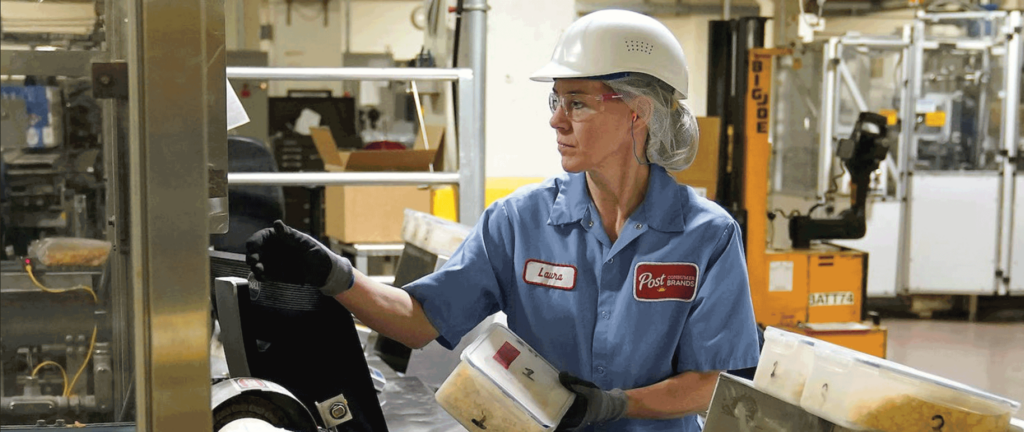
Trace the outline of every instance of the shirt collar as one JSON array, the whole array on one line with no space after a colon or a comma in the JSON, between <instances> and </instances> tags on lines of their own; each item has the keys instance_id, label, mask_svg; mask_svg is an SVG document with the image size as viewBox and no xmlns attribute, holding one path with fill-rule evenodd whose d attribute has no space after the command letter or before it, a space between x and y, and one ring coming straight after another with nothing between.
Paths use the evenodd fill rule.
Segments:
<instances>
[{"instance_id":1,"label":"shirt collar","mask_svg":"<svg viewBox=\"0 0 1024 432\"><path fill-rule=\"evenodd\" d=\"M579 222L588 214L591 200L587 191L585 173L582 172L578 173L569 173L561 179L559 186L559 191L553 204L548 222L549 225L562 225Z\"/></svg>"},{"instance_id":2,"label":"shirt collar","mask_svg":"<svg viewBox=\"0 0 1024 432\"><path fill-rule=\"evenodd\" d=\"M690 202L690 194L686 187L679 185L674 178L662 167L658 165L651 165L648 188L645 198L641 206L643 210L640 214L647 218L647 224L653 229L664 232L683 232L685 227L684 217Z\"/></svg>"},{"instance_id":3,"label":"shirt collar","mask_svg":"<svg viewBox=\"0 0 1024 432\"><path fill-rule=\"evenodd\" d=\"M690 196L686 189L677 184L674 178L670 176L664 168L658 165L651 165L647 192L644 200L631 217L636 222L647 224L658 231L669 232L680 232L685 229L684 210L689 204ZM589 215L592 200L588 194L585 173L570 173L562 179L559 185L559 191L552 205L548 225L563 225L579 222Z\"/></svg>"}]
</instances>

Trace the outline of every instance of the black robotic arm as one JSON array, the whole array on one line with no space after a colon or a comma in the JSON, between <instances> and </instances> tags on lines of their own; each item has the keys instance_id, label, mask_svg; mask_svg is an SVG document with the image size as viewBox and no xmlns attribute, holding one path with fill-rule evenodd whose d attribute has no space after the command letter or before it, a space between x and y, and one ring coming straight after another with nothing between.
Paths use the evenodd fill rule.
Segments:
<instances>
[{"instance_id":1,"label":"black robotic arm","mask_svg":"<svg viewBox=\"0 0 1024 432\"><path fill-rule=\"evenodd\" d=\"M877 169L881 161L885 159L889 149L887 141L887 124L886 117L876 113L862 112L859 116L850 138L840 140L836 150L836 154L849 172L851 177L851 207L841 212L837 218L825 219L813 218L809 215L792 217L789 223L790 238L794 248L809 248L811 240L828 239L860 239L866 234L866 203L869 190L870 174Z\"/></svg>"}]
</instances>

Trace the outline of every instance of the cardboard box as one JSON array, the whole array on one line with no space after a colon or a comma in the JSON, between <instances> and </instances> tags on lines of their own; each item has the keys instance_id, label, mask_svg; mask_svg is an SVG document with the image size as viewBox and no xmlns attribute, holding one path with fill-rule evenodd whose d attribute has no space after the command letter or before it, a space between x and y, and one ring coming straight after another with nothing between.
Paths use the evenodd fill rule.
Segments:
<instances>
[{"instance_id":1,"label":"cardboard box","mask_svg":"<svg viewBox=\"0 0 1024 432\"><path fill-rule=\"evenodd\" d=\"M325 235L345 243L382 243L401 242L401 229L406 208L428 213L431 211L431 190L425 186L327 186L325 190ZM334 172L345 171L428 171L437 154L437 149L419 150L339 151L329 130L323 126L310 129L313 140L324 161L326 170Z\"/></svg>"},{"instance_id":2,"label":"cardboard box","mask_svg":"<svg viewBox=\"0 0 1024 432\"><path fill-rule=\"evenodd\" d=\"M716 196L719 171L719 144L721 121L718 117L701 117L697 119L699 133L698 150L695 160L688 169L673 174L678 182L699 189L704 188L708 199L714 200Z\"/></svg>"}]
</instances>

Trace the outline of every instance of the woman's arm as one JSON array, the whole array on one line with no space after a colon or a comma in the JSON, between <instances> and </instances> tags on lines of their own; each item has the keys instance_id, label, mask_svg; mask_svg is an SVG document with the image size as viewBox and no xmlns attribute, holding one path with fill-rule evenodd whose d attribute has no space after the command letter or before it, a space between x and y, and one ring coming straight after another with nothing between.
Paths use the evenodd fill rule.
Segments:
<instances>
[{"instance_id":1,"label":"woman's arm","mask_svg":"<svg viewBox=\"0 0 1024 432\"><path fill-rule=\"evenodd\" d=\"M335 299L348 309L362 322L380 334L400 342L411 348L421 348L438 337L439 333L427 318L420 303L405 290L386 285L376 281L353 269L354 283L351 289L335 296Z\"/></svg>"},{"instance_id":2,"label":"woman's arm","mask_svg":"<svg viewBox=\"0 0 1024 432\"><path fill-rule=\"evenodd\" d=\"M688 415L702 413L708 409L719 375L719 371L703 372L688 371L649 386L625 391L628 401L626 417L641 419L665 419L678 418Z\"/></svg>"}]
</instances>

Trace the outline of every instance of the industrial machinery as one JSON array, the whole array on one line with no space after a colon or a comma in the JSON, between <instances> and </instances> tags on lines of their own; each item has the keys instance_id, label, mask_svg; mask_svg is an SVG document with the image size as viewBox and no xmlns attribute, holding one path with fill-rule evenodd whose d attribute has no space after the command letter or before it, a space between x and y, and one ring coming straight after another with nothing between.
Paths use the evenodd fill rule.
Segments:
<instances>
[{"instance_id":1,"label":"industrial machinery","mask_svg":"<svg viewBox=\"0 0 1024 432\"><path fill-rule=\"evenodd\" d=\"M4 51L0 112L3 207L0 286L0 425L112 422L125 411L126 389L131 374L124 373L124 346L114 342L126 330L113 323L113 316L121 311L111 300L110 242L96 241L100 250L65 250L62 262L45 262L39 244L75 244L80 239L103 238L106 230L107 172L102 135L103 115L99 100L95 97L88 71L98 53L91 51Z\"/></svg>"},{"instance_id":2,"label":"industrial machinery","mask_svg":"<svg viewBox=\"0 0 1024 432\"><path fill-rule=\"evenodd\" d=\"M800 51L780 59L774 123L774 160L771 181L775 205L785 211L820 203L819 210L835 206L834 196L863 192L847 187L849 177L843 177L838 193L829 194L831 180L842 174L831 155L837 139L848 134L858 112L870 111L888 116L890 125L900 124L900 132L869 183L867 235L863 240L834 242L870 252L873 256L868 295L872 297L906 297L920 316L952 306L952 295L967 296L973 318L979 296L1017 295L1024 292L1024 282L1014 275L1024 274L1024 236L1018 235L1024 225L1024 178L1020 173L1021 132L1024 92L1020 89L1023 53L1021 11L970 10L956 11L923 10L891 36L850 34L805 44ZM935 306L924 304L939 299Z\"/></svg>"},{"instance_id":3,"label":"industrial machinery","mask_svg":"<svg viewBox=\"0 0 1024 432\"><path fill-rule=\"evenodd\" d=\"M209 302L205 260L182 251L206 249L210 233L226 231L227 194L224 51L204 48L223 45L223 25L199 25L223 13L223 3L197 1L142 5L129 2L90 2L71 4L4 4L0 88L3 208L0 283L0 419L3 429L100 423L118 425L146 423L149 431L172 418L176 430L202 430L210 421L209 398L195 391L210 385L208 360ZM79 252L68 250L63 259L48 262L38 245L57 241L104 244L101 259L71 260ZM85 34L53 32L48 23L63 29L82 21ZM157 394L175 399L174 408L158 402ZM157 46L174 46L158 55L143 54ZM127 60L146 57L149 70ZM137 103L147 95L159 104ZM18 33L10 33L14 21L20 24ZM154 35L174 35L172 41Z\"/></svg>"},{"instance_id":4,"label":"industrial machinery","mask_svg":"<svg viewBox=\"0 0 1024 432\"><path fill-rule=\"evenodd\" d=\"M3 425L49 423L112 421L115 409L122 400L114 395L114 372L109 307L105 302L109 287L107 270L102 267L50 267L31 260L27 262L4 261L0 270L0 310L0 386L0 417ZM43 291L42 286L62 291Z\"/></svg>"},{"instance_id":5,"label":"industrial machinery","mask_svg":"<svg viewBox=\"0 0 1024 432\"><path fill-rule=\"evenodd\" d=\"M220 333L231 378L248 379L283 386L309 410L320 414L319 426L346 431L378 431L387 429L351 313L331 298L323 296L315 288L273 282L258 283L255 279L238 277L250 274L243 255L211 251L211 265ZM322 329L331 329L331 338L324 339Z\"/></svg>"},{"instance_id":6,"label":"industrial machinery","mask_svg":"<svg viewBox=\"0 0 1024 432\"><path fill-rule=\"evenodd\" d=\"M3 175L0 181L5 192L4 241L0 248L4 254L25 256L30 241L46 236L94 237L102 230L101 214L104 201L103 172L99 126L101 117L99 105L92 96L91 85L82 79L60 77L30 76L20 80L4 80L0 89L0 120ZM50 85L40 85L40 81L48 81ZM21 56L31 57L31 51Z\"/></svg>"}]
</instances>

